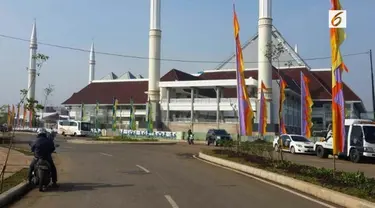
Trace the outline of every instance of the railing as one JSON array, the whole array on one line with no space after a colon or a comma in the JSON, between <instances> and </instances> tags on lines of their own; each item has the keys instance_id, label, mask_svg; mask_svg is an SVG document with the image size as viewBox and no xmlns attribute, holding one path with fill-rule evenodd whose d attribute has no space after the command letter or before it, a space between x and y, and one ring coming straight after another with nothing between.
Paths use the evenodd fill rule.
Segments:
<instances>
[{"instance_id":1,"label":"railing","mask_svg":"<svg viewBox=\"0 0 375 208\"><path fill-rule=\"evenodd\" d=\"M194 101L194 103L208 104L215 104L217 103L217 99L215 98L195 98ZM189 103L191 102L191 98L172 98L174 99L170 99L170 103ZM237 98L220 98L220 103L226 103L230 104L231 103L236 104L237 102ZM163 103L167 103L167 99L162 99L161 102ZM249 99L253 102L256 101L256 98L251 98Z\"/></svg>"},{"instance_id":2,"label":"railing","mask_svg":"<svg viewBox=\"0 0 375 208\"><path fill-rule=\"evenodd\" d=\"M172 118L171 117L170 122L180 122L189 123L191 122L191 118L189 117L185 117L183 118ZM211 123L215 123L217 122L216 119L202 118L196 118L195 117L194 122L202 122ZM222 123L237 123L238 121L237 119L233 118L226 118L218 120L220 121L218 122ZM165 118L164 119L165 121Z\"/></svg>"}]
</instances>

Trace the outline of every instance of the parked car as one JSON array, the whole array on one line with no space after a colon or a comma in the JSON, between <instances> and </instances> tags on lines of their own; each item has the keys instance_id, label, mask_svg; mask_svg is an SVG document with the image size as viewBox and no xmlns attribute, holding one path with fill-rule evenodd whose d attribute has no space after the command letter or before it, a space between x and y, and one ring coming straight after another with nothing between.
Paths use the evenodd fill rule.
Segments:
<instances>
[{"instance_id":1,"label":"parked car","mask_svg":"<svg viewBox=\"0 0 375 208\"><path fill-rule=\"evenodd\" d=\"M310 141L310 140L303 136L294 134L284 134L279 137L278 136L274 138L273 145L275 151L279 151L279 148L282 148L283 151L290 152L293 154L298 153L314 154L315 153L314 148L314 143Z\"/></svg>"},{"instance_id":2,"label":"parked car","mask_svg":"<svg viewBox=\"0 0 375 208\"><path fill-rule=\"evenodd\" d=\"M4 125L0 125L0 132L8 132L8 128L6 124L2 124Z\"/></svg>"},{"instance_id":3,"label":"parked car","mask_svg":"<svg viewBox=\"0 0 375 208\"><path fill-rule=\"evenodd\" d=\"M206 136L207 145L214 144L215 146L224 145L222 144L226 141L231 141L232 139L232 138L228 132L226 130L222 129L209 129L206 135Z\"/></svg>"}]
</instances>

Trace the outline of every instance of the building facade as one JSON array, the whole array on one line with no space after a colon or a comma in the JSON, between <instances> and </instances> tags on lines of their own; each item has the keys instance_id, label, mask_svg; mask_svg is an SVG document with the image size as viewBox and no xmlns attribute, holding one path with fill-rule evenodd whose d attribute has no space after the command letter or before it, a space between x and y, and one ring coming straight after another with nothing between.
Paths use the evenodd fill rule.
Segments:
<instances>
[{"instance_id":1,"label":"building facade","mask_svg":"<svg viewBox=\"0 0 375 208\"><path fill-rule=\"evenodd\" d=\"M232 133L237 133L237 105L235 55L231 54L229 58L213 70L207 70L194 75L175 69L171 70L160 78L160 103L162 114L163 130L184 131L191 128L196 132L205 132L211 128L223 128ZM272 45L283 46L283 52L273 59L272 80L272 102L268 104L268 119L267 132L274 133L279 131L279 120L278 116L279 104L279 82L281 78L287 82L286 97L283 107L284 120L289 133L300 133L301 120L300 73L308 77L310 93L314 102L312 119L314 124L313 130L321 130L327 128L332 119L331 110L331 69L311 69L298 54L297 47L293 49L285 40L276 28L272 26ZM99 80L90 80L89 84L81 90L73 95L62 104L70 110L70 116L75 119L81 119L81 104L84 103L84 119L94 122L96 119L101 124L101 128L109 128L113 120L112 105L114 97L118 98L119 104L116 114L116 121L121 124L121 128L127 128L130 115L130 100L133 100L138 128L145 128L146 104L148 100L148 79L137 77L128 72L121 76L117 76L113 72ZM258 80L257 58L258 54L258 35L256 35L243 45L243 54L245 62L245 76L251 104L255 114L253 130L257 132L259 101L257 94ZM366 112L361 100L345 83L344 85L345 111L348 118L360 118L360 115ZM95 106L98 101L100 105L99 113L95 117ZM91 59L95 56L90 56L91 63L95 63Z\"/></svg>"}]
</instances>

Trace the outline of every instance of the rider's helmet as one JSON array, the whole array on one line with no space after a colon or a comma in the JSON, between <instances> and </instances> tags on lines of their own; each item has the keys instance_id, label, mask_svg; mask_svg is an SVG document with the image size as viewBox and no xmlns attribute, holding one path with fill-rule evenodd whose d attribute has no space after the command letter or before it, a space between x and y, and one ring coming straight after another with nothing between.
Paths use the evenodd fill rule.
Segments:
<instances>
[{"instance_id":1,"label":"rider's helmet","mask_svg":"<svg viewBox=\"0 0 375 208\"><path fill-rule=\"evenodd\" d=\"M44 128L39 128L37 131L37 135L38 137L41 136L47 137L48 135L48 133L46 129Z\"/></svg>"}]
</instances>

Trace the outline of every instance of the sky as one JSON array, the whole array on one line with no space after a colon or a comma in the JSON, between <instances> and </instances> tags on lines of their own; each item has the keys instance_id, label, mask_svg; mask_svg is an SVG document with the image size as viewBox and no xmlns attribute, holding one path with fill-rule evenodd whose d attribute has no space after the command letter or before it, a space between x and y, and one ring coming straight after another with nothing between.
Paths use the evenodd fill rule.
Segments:
<instances>
[{"instance_id":1,"label":"sky","mask_svg":"<svg viewBox=\"0 0 375 208\"><path fill-rule=\"evenodd\" d=\"M28 1L20 0L0 0L0 34L25 39L30 39L32 24L36 18L38 40L40 42L90 50L91 42L94 42L96 51L144 57L148 57L149 0L111 0L106 3L101 0L69 0L61 1L39 0ZM162 35L162 58L219 62L224 60L234 52L232 0L163 0L162 5L161 23ZM290 45L298 44L298 51L302 58L329 57L330 53L328 21L329 0L302 1L298 0L273 0L273 22ZM50 56L49 60L42 68L36 82L36 99L43 99L43 89L53 84L55 89L47 104L59 105L73 94L88 84L88 63L89 53L47 46L39 44L37 52ZM0 62L1 66L0 85L0 104L16 104L20 99L20 90L27 88L27 68L29 59L29 42L0 37ZM375 24L369 20L374 19L375 0L341 0L341 4L347 11L347 38L340 50L345 54L349 54L367 52L371 49L375 50ZM344 75L344 80L363 100L367 109L372 110L370 61L368 53L359 55L343 57L350 72ZM112 72L119 75L129 71L136 75L140 74L147 77L148 69L148 60L96 54L96 79L100 78ZM236 0L236 8L241 27L240 35L242 43L257 33L258 9L258 0ZM163 61L161 65L161 75L173 68L192 73L215 68L218 63L194 63ZM306 61L313 68L330 68L330 58Z\"/></svg>"}]
</instances>

